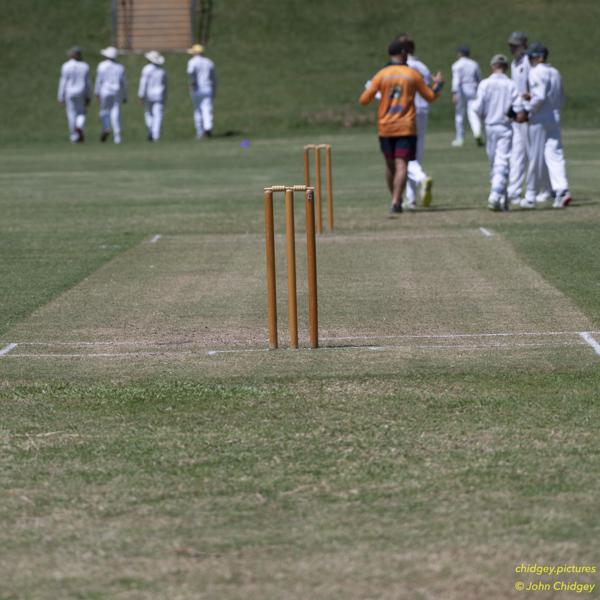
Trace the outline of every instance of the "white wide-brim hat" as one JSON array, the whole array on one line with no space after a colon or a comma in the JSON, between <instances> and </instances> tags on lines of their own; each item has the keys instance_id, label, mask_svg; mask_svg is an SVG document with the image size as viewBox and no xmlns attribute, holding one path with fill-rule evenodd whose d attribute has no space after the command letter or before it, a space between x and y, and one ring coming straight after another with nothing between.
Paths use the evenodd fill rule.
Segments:
<instances>
[{"instance_id":1,"label":"white wide-brim hat","mask_svg":"<svg viewBox=\"0 0 600 600\"><path fill-rule=\"evenodd\" d=\"M114 47L110 46L101 50L100 49L100 54L105 57L112 60L116 59L118 56L118 50Z\"/></svg>"},{"instance_id":2,"label":"white wide-brim hat","mask_svg":"<svg viewBox=\"0 0 600 600\"><path fill-rule=\"evenodd\" d=\"M159 66L164 64L165 60L165 59L158 51L152 50L144 54L144 57L151 63Z\"/></svg>"}]
</instances>

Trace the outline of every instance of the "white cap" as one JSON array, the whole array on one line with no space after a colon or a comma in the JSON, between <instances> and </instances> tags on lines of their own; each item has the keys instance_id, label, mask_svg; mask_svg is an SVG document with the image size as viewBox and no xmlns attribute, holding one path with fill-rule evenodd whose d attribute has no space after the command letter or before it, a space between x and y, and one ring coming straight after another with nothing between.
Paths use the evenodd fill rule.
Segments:
<instances>
[{"instance_id":1,"label":"white cap","mask_svg":"<svg viewBox=\"0 0 600 600\"><path fill-rule=\"evenodd\" d=\"M164 64L165 60L165 59L158 51L152 50L144 54L144 56L149 62L159 66Z\"/></svg>"},{"instance_id":2,"label":"white cap","mask_svg":"<svg viewBox=\"0 0 600 600\"><path fill-rule=\"evenodd\" d=\"M100 52L101 55L109 59L114 60L116 59L118 55L118 51L115 47L109 46L109 47L102 49Z\"/></svg>"}]
</instances>

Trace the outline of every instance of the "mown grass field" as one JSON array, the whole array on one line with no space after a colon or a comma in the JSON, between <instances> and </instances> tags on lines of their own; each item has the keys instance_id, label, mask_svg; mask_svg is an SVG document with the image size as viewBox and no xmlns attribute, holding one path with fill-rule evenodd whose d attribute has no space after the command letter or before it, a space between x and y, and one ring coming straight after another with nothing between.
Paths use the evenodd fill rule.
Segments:
<instances>
[{"instance_id":1,"label":"mown grass field","mask_svg":"<svg viewBox=\"0 0 600 600\"><path fill-rule=\"evenodd\" d=\"M546 209L495 214L486 210L487 164L480 148L450 149L451 133L435 132L428 137L427 166L435 179L433 207L389 221L381 158L374 133L276 137L241 148L236 139L115 146L54 144L0 149L0 255L0 349L18 344L0 358L0 490L0 598L394 598L501 599L515 597L515 567L521 563L593 564L598 555L600 358L578 333L600 331L597 258L600 241L596 131L568 130L565 141L574 205L565 211ZM308 141L333 143L336 232L318 240L321 350L267 352L262 185L301 182L302 146ZM302 206L297 214L300 324L306 334ZM280 335L286 341L284 240L278 236Z\"/></svg>"}]
</instances>

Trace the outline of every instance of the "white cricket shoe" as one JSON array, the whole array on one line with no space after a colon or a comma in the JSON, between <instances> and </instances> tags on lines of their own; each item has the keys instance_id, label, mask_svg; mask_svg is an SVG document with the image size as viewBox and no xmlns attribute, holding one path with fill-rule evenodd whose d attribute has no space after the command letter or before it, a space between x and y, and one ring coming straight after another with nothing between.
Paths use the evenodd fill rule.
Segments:
<instances>
[{"instance_id":1,"label":"white cricket shoe","mask_svg":"<svg viewBox=\"0 0 600 600\"><path fill-rule=\"evenodd\" d=\"M557 194L556 198L553 204L553 208L564 208L570 204L572 200L572 198L568 190L565 190Z\"/></svg>"},{"instance_id":2,"label":"white cricket shoe","mask_svg":"<svg viewBox=\"0 0 600 600\"><path fill-rule=\"evenodd\" d=\"M537 205L537 204L535 199L526 199L528 198L521 200L520 205L521 208L526 209L535 209Z\"/></svg>"},{"instance_id":3,"label":"white cricket shoe","mask_svg":"<svg viewBox=\"0 0 600 600\"><path fill-rule=\"evenodd\" d=\"M514 206L520 206L520 205L523 200L522 198L518 196L514 196L514 197L509 198L510 204Z\"/></svg>"},{"instance_id":4,"label":"white cricket shoe","mask_svg":"<svg viewBox=\"0 0 600 600\"><path fill-rule=\"evenodd\" d=\"M543 191L536 196L536 201L538 204L548 202L552 197L551 193L547 191Z\"/></svg>"},{"instance_id":5,"label":"white cricket shoe","mask_svg":"<svg viewBox=\"0 0 600 600\"><path fill-rule=\"evenodd\" d=\"M493 211L498 211L502 210L502 202L503 198L499 194L492 192L488 199L488 208Z\"/></svg>"},{"instance_id":6,"label":"white cricket shoe","mask_svg":"<svg viewBox=\"0 0 600 600\"><path fill-rule=\"evenodd\" d=\"M452 147L462 147L464 144L464 140L459 138L457 138L453 140L451 144Z\"/></svg>"}]
</instances>

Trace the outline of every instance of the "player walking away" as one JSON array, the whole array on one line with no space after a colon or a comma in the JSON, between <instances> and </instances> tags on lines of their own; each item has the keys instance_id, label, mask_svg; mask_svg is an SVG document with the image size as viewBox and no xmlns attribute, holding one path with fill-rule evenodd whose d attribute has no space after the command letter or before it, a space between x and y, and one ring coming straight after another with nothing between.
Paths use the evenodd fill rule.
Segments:
<instances>
[{"instance_id":1,"label":"player walking away","mask_svg":"<svg viewBox=\"0 0 600 600\"><path fill-rule=\"evenodd\" d=\"M216 94L217 82L215 66L213 61L203 56L204 48L201 44L195 44L186 52L194 56L188 61L187 70L189 85L189 89L194 109L194 121L197 139L202 139L205 135L211 138L213 126L213 101Z\"/></svg>"},{"instance_id":2,"label":"player walking away","mask_svg":"<svg viewBox=\"0 0 600 600\"><path fill-rule=\"evenodd\" d=\"M470 49L468 45L463 45L458 48L458 59L452 66L452 99L455 106L455 122L456 136L452 143L452 147L462 147L464 143L464 116L465 110L474 137L478 146L483 146L483 141L481 135L481 122L478 115L473 109L473 103L475 99L478 85L481 79L480 68L476 61L470 58Z\"/></svg>"},{"instance_id":3,"label":"player walking away","mask_svg":"<svg viewBox=\"0 0 600 600\"><path fill-rule=\"evenodd\" d=\"M531 67L529 74L529 92L525 94L526 107L529 111L529 123L528 136L530 157L526 195L523 206L527 208L535 208L537 194L544 183L544 171L546 167L555 198L553 208L565 208L572 200L568 187L565 162L560 129L560 109L564 100L561 75L556 69L545 62L548 55L547 49L541 43L532 43L528 50Z\"/></svg>"},{"instance_id":4,"label":"player walking away","mask_svg":"<svg viewBox=\"0 0 600 600\"><path fill-rule=\"evenodd\" d=\"M138 91L138 96L140 103L144 105L144 117L148 135L148 140L152 142L160 140L160 134L167 94L167 78L165 70L162 65L165 61L164 57L156 51L152 50L144 55L149 63L143 67L141 74Z\"/></svg>"},{"instance_id":5,"label":"player walking away","mask_svg":"<svg viewBox=\"0 0 600 600\"><path fill-rule=\"evenodd\" d=\"M514 121L512 125L513 131L513 138L510 165L510 173L508 191L509 200L513 204L518 205L522 203L522 192L528 161L528 122L519 123ZM509 36L508 43L513 59L511 65L511 77L517 87L518 93L522 96L530 91L528 81L530 65L526 51L528 43L526 35L522 32L516 31Z\"/></svg>"},{"instance_id":6,"label":"player walking away","mask_svg":"<svg viewBox=\"0 0 600 600\"><path fill-rule=\"evenodd\" d=\"M526 117L523 111L523 100L519 95L515 84L506 74L508 66L507 58L503 55L498 54L493 56L490 63L492 74L481 82L479 86L473 108L484 120L486 136L486 149L490 164L491 176L491 189L488 201L488 206L492 211L508 210L507 189L512 138L513 134L510 116L515 115L520 121Z\"/></svg>"},{"instance_id":7,"label":"player walking away","mask_svg":"<svg viewBox=\"0 0 600 600\"><path fill-rule=\"evenodd\" d=\"M414 209L416 205L417 188L424 206L429 206L432 201L433 178L427 175L423 168L423 158L426 132L428 123L429 103L418 92L415 97L417 143L416 160L408 162L408 176L405 195L407 208ZM399 41L406 41L409 45L409 52L406 64L420 73L427 85L431 85L431 75L427 66L414 55L415 49L415 43L411 36L404 34L398 37Z\"/></svg>"},{"instance_id":8,"label":"player walking away","mask_svg":"<svg viewBox=\"0 0 600 600\"><path fill-rule=\"evenodd\" d=\"M89 104L91 96L91 85L89 65L82 60L82 50L78 47L73 47L67 53L69 60L62 65L57 97L58 102L65 106L70 139L72 143L83 142L86 116L86 108Z\"/></svg>"},{"instance_id":9,"label":"player walking away","mask_svg":"<svg viewBox=\"0 0 600 600\"><path fill-rule=\"evenodd\" d=\"M368 105L380 92L381 98L378 109L378 130L380 145L386 164L386 179L392 198L390 213L392 217L402 212L402 195L406 184L408 161L415 160L417 147L415 96L417 92L428 102L433 102L441 93L443 79L441 73L437 73L433 80L433 88L429 87L418 72L407 66L407 59L411 46L405 41L394 40L388 47L390 62L374 76L359 98L360 105Z\"/></svg>"},{"instance_id":10,"label":"player walking away","mask_svg":"<svg viewBox=\"0 0 600 600\"><path fill-rule=\"evenodd\" d=\"M100 104L100 110L99 114L102 128L101 141L106 142L112 130L114 144L121 144L121 103L127 103L127 85L124 66L117 62L118 50L111 46L100 51L99 53L107 59L98 64L95 85L95 92Z\"/></svg>"}]
</instances>

